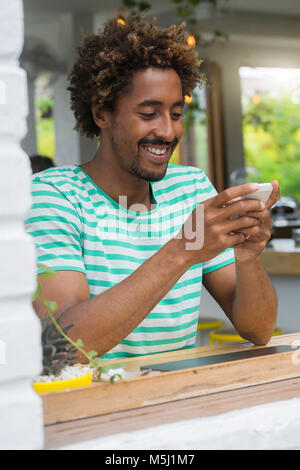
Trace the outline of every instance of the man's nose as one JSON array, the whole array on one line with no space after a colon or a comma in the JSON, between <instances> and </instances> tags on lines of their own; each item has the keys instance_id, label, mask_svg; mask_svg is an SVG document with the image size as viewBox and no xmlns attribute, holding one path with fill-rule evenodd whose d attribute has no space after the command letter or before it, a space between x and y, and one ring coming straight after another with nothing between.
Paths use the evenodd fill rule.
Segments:
<instances>
[{"instance_id":1,"label":"man's nose","mask_svg":"<svg viewBox=\"0 0 300 470\"><path fill-rule=\"evenodd\" d=\"M175 128L175 124L171 117L163 116L159 121L155 130L155 135L160 138L166 141L170 142L174 140L176 136Z\"/></svg>"}]
</instances>

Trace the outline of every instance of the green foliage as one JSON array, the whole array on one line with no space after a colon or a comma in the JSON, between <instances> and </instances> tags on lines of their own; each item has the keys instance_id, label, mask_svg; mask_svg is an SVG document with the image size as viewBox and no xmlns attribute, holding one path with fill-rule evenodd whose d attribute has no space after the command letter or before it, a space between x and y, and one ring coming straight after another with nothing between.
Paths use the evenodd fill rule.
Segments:
<instances>
[{"instance_id":1,"label":"green foliage","mask_svg":"<svg viewBox=\"0 0 300 470\"><path fill-rule=\"evenodd\" d=\"M52 112L53 108L53 99L49 97L44 97L46 98L36 98L35 101L35 105L40 111L40 112L42 115L47 113L48 112Z\"/></svg>"},{"instance_id":2,"label":"green foliage","mask_svg":"<svg viewBox=\"0 0 300 470\"><path fill-rule=\"evenodd\" d=\"M77 351L83 355L88 361L90 367L96 369L97 380L101 380L101 374L108 371L107 370L122 367L118 364L108 366L104 366L96 350L87 352L83 349L84 345L80 338L74 341L65 333L72 325L62 328L59 322L61 315L57 318L55 316L57 309L57 302L47 300L42 297L42 288L38 279L36 290L32 297L33 302L39 297L46 309L48 316L43 320L42 324L46 333L42 337L42 342L48 340L46 345L43 344L43 358L44 370L44 374L54 373L56 376L66 364L72 364L75 357L72 354ZM54 277L56 274L52 269L42 263L38 263L38 268L44 270L40 277L47 278ZM116 374L111 377L110 382L114 383L116 377L122 378L120 374ZM57 333L61 335L59 340L56 334L53 342L53 325ZM52 328L49 328L49 318L52 324ZM68 344L69 348L65 346Z\"/></svg>"},{"instance_id":3,"label":"green foliage","mask_svg":"<svg viewBox=\"0 0 300 470\"><path fill-rule=\"evenodd\" d=\"M37 118L36 126L37 136L37 150L39 154L52 158L54 158L55 154L55 139L54 122L53 118L48 118L44 119L40 118Z\"/></svg>"},{"instance_id":4,"label":"green foliage","mask_svg":"<svg viewBox=\"0 0 300 470\"><path fill-rule=\"evenodd\" d=\"M169 163L174 164L179 164L180 162L179 147L177 146L170 158Z\"/></svg>"},{"instance_id":5,"label":"green foliage","mask_svg":"<svg viewBox=\"0 0 300 470\"><path fill-rule=\"evenodd\" d=\"M171 0L171 2L176 4L183 3L184 3L191 6L195 7L199 5L201 3L209 3L216 4L217 2L217 0Z\"/></svg>"},{"instance_id":6,"label":"green foliage","mask_svg":"<svg viewBox=\"0 0 300 470\"><path fill-rule=\"evenodd\" d=\"M146 1L126 0L122 0L122 3L124 7L130 11L130 15L135 15L139 13L140 12L145 12L145 11L150 9L151 8L151 4L150 3Z\"/></svg>"},{"instance_id":7,"label":"green foliage","mask_svg":"<svg viewBox=\"0 0 300 470\"><path fill-rule=\"evenodd\" d=\"M261 173L262 181L267 182L277 179L279 182L282 196L295 196L300 202L300 116L299 105L293 103L289 95L282 95L278 98L268 97L262 97L260 103L256 105L252 102L243 110L243 129L246 166L256 168Z\"/></svg>"},{"instance_id":8,"label":"green foliage","mask_svg":"<svg viewBox=\"0 0 300 470\"><path fill-rule=\"evenodd\" d=\"M51 320L49 316L45 316L42 321L42 338L43 360L43 368L42 375L52 375L57 376L66 365L73 365L78 356L73 355L77 352L76 348L71 345L68 340L61 336L61 335ZM68 325L62 329L65 332L74 325ZM57 317L55 321L59 322L59 317Z\"/></svg>"},{"instance_id":9,"label":"green foliage","mask_svg":"<svg viewBox=\"0 0 300 470\"><path fill-rule=\"evenodd\" d=\"M37 143L37 150L39 154L52 158L54 158L55 154L55 139L54 120L52 116L53 112L53 98L35 98L36 116L36 121Z\"/></svg>"},{"instance_id":10,"label":"green foliage","mask_svg":"<svg viewBox=\"0 0 300 470\"><path fill-rule=\"evenodd\" d=\"M172 3L176 5L176 16L180 17L182 21L183 20L186 21L188 25L193 24L195 24L194 13L194 9L201 3L210 3L214 5L218 4L217 3L217 0L171 0L171 4Z\"/></svg>"},{"instance_id":11,"label":"green foliage","mask_svg":"<svg viewBox=\"0 0 300 470\"><path fill-rule=\"evenodd\" d=\"M133 8L136 6L137 2L134 0L123 0L123 5L128 8Z\"/></svg>"},{"instance_id":12,"label":"green foliage","mask_svg":"<svg viewBox=\"0 0 300 470\"><path fill-rule=\"evenodd\" d=\"M187 7L189 6L185 6L183 7L177 7L176 10L176 16L180 17L183 20L188 20L188 19L191 15L192 14L192 10Z\"/></svg>"},{"instance_id":13,"label":"green foliage","mask_svg":"<svg viewBox=\"0 0 300 470\"><path fill-rule=\"evenodd\" d=\"M188 104L185 105L184 114L184 128L186 132L188 130L197 123L205 124L203 123L205 123L207 119L205 109L202 108L200 103L199 96L197 92L193 92L192 95L192 102Z\"/></svg>"},{"instance_id":14,"label":"green foliage","mask_svg":"<svg viewBox=\"0 0 300 470\"><path fill-rule=\"evenodd\" d=\"M151 8L151 4L149 2L143 1L141 1L138 3L138 7L140 11L145 11Z\"/></svg>"}]
</instances>

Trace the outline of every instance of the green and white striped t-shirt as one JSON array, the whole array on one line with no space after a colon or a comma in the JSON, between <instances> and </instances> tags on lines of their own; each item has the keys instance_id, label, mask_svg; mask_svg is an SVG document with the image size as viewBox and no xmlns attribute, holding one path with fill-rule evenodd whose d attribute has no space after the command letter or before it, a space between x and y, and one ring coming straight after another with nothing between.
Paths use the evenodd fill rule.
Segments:
<instances>
[{"instance_id":1,"label":"green and white striped t-shirt","mask_svg":"<svg viewBox=\"0 0 300 470\"><path fill-rule=\"evenodd\" d=\"M54 270L75 270L86 274L91 298L102 293L120 282L132 273L145 261L157 252L167 241L178 233L182 225L197 204L215 195L216 192L204 172L198 168L169 164L166 175L162 180L151 183L154 203L152 210L148 212L139 211L138 207L126 209L124 205L125 198L120 205L99 188L87 174L77 165L52 168L34 175L32 189L33 204L26 220L26 229L34 238L38 262L46 264ZM121 343L105 354L103 358L119 358L150 354L195 346L203 275L234 262L234 251L229 249L207 262L195 265L186 271L173 287L146 317Z\"/></svg>"}]
</instances>

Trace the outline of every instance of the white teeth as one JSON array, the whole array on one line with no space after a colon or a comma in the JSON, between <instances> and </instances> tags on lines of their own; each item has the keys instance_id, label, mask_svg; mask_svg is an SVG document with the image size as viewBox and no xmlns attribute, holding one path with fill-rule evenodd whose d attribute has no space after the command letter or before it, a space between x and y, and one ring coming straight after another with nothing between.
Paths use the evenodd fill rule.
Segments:
<instances>
[{"instance_id":1,"label":"white teeth","mask_svg":"<svg viewBox=\"0 0 300 470\"><path fill-rule=\"evenodd\" d=\"M161 149L149 148L150 147L146 148L146 150L157 155L163 155L166 151L166 149Z\"/></svg>"}]
</instances>

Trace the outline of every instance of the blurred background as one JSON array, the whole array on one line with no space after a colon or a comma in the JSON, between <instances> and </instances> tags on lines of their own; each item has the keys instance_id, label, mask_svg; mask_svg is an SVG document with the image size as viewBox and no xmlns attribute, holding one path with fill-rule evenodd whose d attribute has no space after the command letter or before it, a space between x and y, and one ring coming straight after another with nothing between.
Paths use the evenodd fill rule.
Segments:
<instances>
[{"instance_id":1,"label":"blurred background","mask_svg":"<svg viewBox=\"0 0 300 470\"><path fill-rule=\"evenodd\" d=\"M201 68L208 80L207 85L198 90L186 101L184 138L172 158L171 162L197 166L205 170L219 192L229 186L250 181L269 182L276 178L280 184L282 198L272 210L274 225L272 238L261 258L276 288L279 300L279 324L286 332L299 330L300 220L299 214L300 188L300 0L159 0L145 1L135 0L24 0L24 48L20 59L21 65L27 72L29 105L28 132L22 144L25 151L31 156L49 157L48 164L58 165L79 164L92 159L98 143L81 136L74 130L74 118L70 109L67 76L76 58L76 47L81 44L81 33L97 32L108 19L117 18L122 22L133 12L143 13L150 18L156 16L161 27L186 21L189 47L196 47L203 61ZM200 309L221 319L225 316L207 297L204 293Z\"/></svg>"},{"instance_id":2,"label":"blurred background","mask_svg":"<svg viewBox=\"0 0 300 470\"><path fill-rule=\"evenodd\" d=\"M90 159L96 148L97 143L79 136L73 131L74 120L69 108L69 100L66 77L76 57L75 49L81 42L81 33L99 30L105 20L115 17L124 18L133 11L144 12L146 16L157 17L162 27L185 20L191 36L190 45L198 49L203 62L201 69L208 79L208 86L194 93L186 126L185 138L172 160L177 163L195 165L205 169L218 190L246 179L267 182L275 178L279 180L283 196L293 196L300 202L300 27L300 0L199 0L154 0L147 2L128 0L84 0L24 0L24 28L25 42L20 64L27 70L30 111L28 119L28 134L23 142L24 149L30 155L39 154L50 157L58 165L84 162Z\"/></svg>"}]
</instances>

